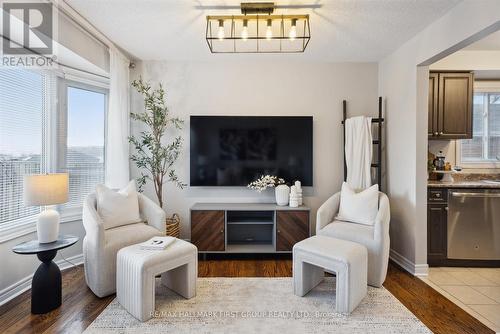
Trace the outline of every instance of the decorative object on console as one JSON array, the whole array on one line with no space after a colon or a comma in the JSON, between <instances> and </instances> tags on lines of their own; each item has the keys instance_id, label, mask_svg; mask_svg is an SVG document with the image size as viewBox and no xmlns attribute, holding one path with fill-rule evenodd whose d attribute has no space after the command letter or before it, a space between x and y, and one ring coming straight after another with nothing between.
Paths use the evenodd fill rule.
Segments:
<instances>
[{"instance_id":1,"label":"decorative object on console","mask_svg":"<svg viewBox=\"0 0 500 334\"><path fill-rule=\"evenodd\" d=\"M268 188L273 188L277 186L285 183L285 180L276 176L268 175L262 175L258 180L254 181L247 185L248 188L261 192Z\"/></svg>"},{"instance_id":2,"label":"decorative object on console","mask_svg":"<svg viewBox=\"0 0 500 334\"><path fill-rule=\"evenodd\" d=\"M288 204L290 192L290 187L284 184L279 184L275 189L275 196L277 205L284 206Z\"/></svg>"},{"instance_id":3,"label":"decorative object on console","mask_svg":"<svg viewBox=\"0 0 500 334\"><path fill-rule=\"evenodd\" d=\"M68 199L68 173L54 173L50 174L28 175L24 176L24 204L27 206L48 206L65 203ZM49 207L39 214L37 222L37 235L39 243L49 243L54 242L58 239L60 215L57 211Z\"/></svg>"},{"instance_id":4,"label":"decorative object on console","mask_svg":"<svg viewBox=\"0 0 500 334\"><path fill-rule=\"evenodd\" d=\"M298 207L299 205L297 190L296 186L294 185L290 187L291 191L290 189L289 206L292 207Z\"/></svg>"},{"instance_id":5,"label":"decorative object on console","mask_svg":"<svg viewBox=\"0 0 500 334\"><path fill-rule=\"evenodd\" d=\"M300 181L295 181L294 187L295 196L293 197L296 197L298 206L301 206L303 203L303 199L301 183ZM293 191L292 192L293 194Z\"/></svg>"},{"instance_id":6,"label":"decorative object on console","mask_svg":"<svg viewBox=\"0 0 500 334\"><path fill-rule=\"evenodd\" d=\"M143 95L145 108L143 112L130 114L131 118L142 123L146 126L147 130L142 132L140 136L130 136L129 141L134 147L136 152L131 155L131 159L141 171L141 176L137 179L140 192L148 179L152 181L159 204L163 209L163 186L165 182L169 181L174 183L182 189L186 186L178 177L175 170L172 167L180 155L182 147L182 136L177 136L170 144L164 144L165 140L164 138L170 125L179 130L182 129L183 120L171 116L165 100L165 91L160 83L157 89L152 89L150 84L141 79L132 81L132 86Z\"/></svg>"}]
</instances>

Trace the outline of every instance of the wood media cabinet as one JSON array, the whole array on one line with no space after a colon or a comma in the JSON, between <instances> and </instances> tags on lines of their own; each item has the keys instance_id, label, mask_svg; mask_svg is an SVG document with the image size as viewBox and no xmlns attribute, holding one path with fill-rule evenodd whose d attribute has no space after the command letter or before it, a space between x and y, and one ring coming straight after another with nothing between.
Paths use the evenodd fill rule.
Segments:
<instances>
[{"instance_id":1,"label":"wood media cabinet","mask_svg":"<svg viewBox=\"0 0 500 334\"><path fill-rule=\"evenodd\" d=\"M191 242L198 247L199 253L290 253L294 244L310 236L310 208L303 206L295 208L265 203L246 204L232 203L225 204L221 203L197 203L190 209L191 227Z\"/></svg>"}]
</instances>

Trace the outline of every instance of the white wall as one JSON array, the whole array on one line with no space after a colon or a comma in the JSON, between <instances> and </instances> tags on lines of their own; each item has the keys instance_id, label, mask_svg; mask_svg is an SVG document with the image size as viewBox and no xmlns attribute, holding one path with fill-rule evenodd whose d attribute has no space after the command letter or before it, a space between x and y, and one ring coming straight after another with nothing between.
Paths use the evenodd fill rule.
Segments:
<instances>
[{"instance_id":1,"label":"white wall","mask_svg":"<svg viewBox=\"0 0 500 334\"><path fill-rule=\"evenodd\" d=\"M391 225L391 256L411 272L418 274L427 274L426 246L426 181L427 137L427 118L428 68L420 65L429 65L500 28L500 2L495 0L465 0L392 53L379 62L379 92L385 99L387 124L387 167L388 191L391 201L392 216Z\"/></svg>"},{"instance_id":2,"label":"white wall","mask_svg":"<svg viewBox=\"0 0 500 334\"><path fill-rule=\"evenodd\" d=\"M139 63L131 77L136 78L140 76L154 83L162 82L166 88L168 105L173 114L181 117L186 121L185 128L182 133L185 140L183 155L177 164L177 168L182 180L189 183L189 115L310 115L314 117L314 162L314 187L306 192L305 203L313 209L311 216L314 222L316 209L331 195L340 189L343 178L342 137L341 119L342 115L342 99L348 100L348 115L377 114L377 65L373 63L320 63L293 61L237 61L237 54L232 62L225 57L220 62L215 54L214 61L209 63L201 62L196 63L148 62ZM190 238L189 209L194 202L267 202L272 201L271 193L259 194L243 187L233 188L188 188L181 191L169 183L164 192L167 213L179 212L183 222L182 237ZM142 101L140 95L132 93L132 111L140 110ZM132 125L132 131L138 133L137 123ZM154 198L150 187L146 193L149 197ZM137 176L137 169L133 166L132 175Z\"/></svg>"},{"instance_id":3,"label":"white wall","mask_svg":"<svg viewBox=\"0 0 500 334\"><path fill-rule=\"evenodd\" d=\"M500 50L496 51L490 50L464 50L462 51L458 51L430 65L430 70L479 70L483 71L496 70L500 70Z\"/></svg>"}]
</instances>

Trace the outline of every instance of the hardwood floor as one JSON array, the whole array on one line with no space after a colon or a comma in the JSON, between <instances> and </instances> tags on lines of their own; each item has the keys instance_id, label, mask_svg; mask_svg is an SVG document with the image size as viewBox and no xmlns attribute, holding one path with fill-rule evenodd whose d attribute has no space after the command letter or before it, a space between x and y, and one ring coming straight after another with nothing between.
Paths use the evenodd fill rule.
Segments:
<instances>
[{"instance_id":1,"label":"hardwood floor","mask_svg":"<svg viewBox=\"0 0 500 334\"><path fill-rule=\"evenodd\" d=\"M111 296L101 299L96 297L85 284L83 267L80 266L63 271L63 303L60 308L44 315L31 315L30 310L30 291L26 292L0 307L0 333L78 333L84 330L115 297ZM396 265L391 263L384 286L395 296L427 326L435 333L495 333L420 280L407 273ZM263 257L258 259L242 258L225 258L199 260L199 277L275 277L292 276L292 261L288 258L273 258Z\"/></svg>"}]
</instances>

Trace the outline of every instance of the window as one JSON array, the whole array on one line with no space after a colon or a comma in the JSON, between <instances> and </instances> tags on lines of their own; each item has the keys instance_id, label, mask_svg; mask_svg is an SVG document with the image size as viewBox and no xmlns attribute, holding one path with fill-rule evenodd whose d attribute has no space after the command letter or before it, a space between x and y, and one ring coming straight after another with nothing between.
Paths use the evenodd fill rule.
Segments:
<instances>
[{"instance_id":1,"label":"window","mask_svg":"<svg viewBox=\"0 0 500 334\"><path fill-rule=\"evenodd\" d=\"M44 171L44 135L46 116L45 95L47 94L44 75L31 71L19 69L1 69L0 74L0 223L4 223L35 215L41 210L37 207L27 207L23 205L23 176L27 174L35 174Z\"/></svg>"},{"instance_id":2,"label":"window","mask_svg":"<svg viewBox=\"0 0 500 334\"><path fill-rule=\"evenodd\" d=\"M58 171L69 172L69 202L58 207L64 219L71 219L81 215L81 207L85 196L94 190L96 184L104 182L104 153L105 123L108 94L101 84L91 85L87 79L85 84L56 77L64 75L50 72L37 72L17 68L0 70L0 231L15 229L22 225L34 222L36 214L40 212L40 207L24 207L23 202L23 175Z\"/></svg>"},{"instance_id":3,"label":"window","mask_svg":"<svg viewBox=\"0 0 500 334\"><path fill-rule=\"evenodd\" d=\"M458 163L463 166L471 168L500 167L500 92L488 91L490 92L480 91L474 93L473 120L473 139L461 140L457 146L457 151Z\"/></svg>"},{"instance_id":4,"label":"window","mask_svg":"<svg viewBox=\"0 0 500 334\"><path fill-rule=\"evenodd\" d=\"M58 152L63 153L59 161L59 170L69 172L69 201L61 207L64 210L80 209L84 199L88 194L94 191L97 184L104 182L104 137L105 131L104 127L107 104L107 92L103 89L70 81L61 80L62 89L65 99L62 105L59 125L60 129L59 146Z\"/></svg>"}]
</instances>

